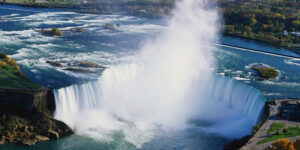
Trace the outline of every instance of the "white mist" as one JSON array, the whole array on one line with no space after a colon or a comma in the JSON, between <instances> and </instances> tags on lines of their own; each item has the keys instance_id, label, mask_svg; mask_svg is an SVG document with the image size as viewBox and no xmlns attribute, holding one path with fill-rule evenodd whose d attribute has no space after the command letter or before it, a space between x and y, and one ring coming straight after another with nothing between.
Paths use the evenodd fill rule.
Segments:
<instances>
[{"instance_id":1,"label":"white mist","mask_svg":"<svg viewBox=\"0 0 300 150\"><path fill-rule=\"evenodd\" d=\"M192 119L206 120L216 123L213 127L205 129L209 132L216 132L226 136L236 137L244 135L250 132L252 126L256 123L264 103L258 91L227 78L223 77L220 79L215 76L212 68L216 68L212 52L212 47L204 45L203 43L213 43L217 40L219 28L219 21L218 10L207 0L183 0L178 2L165 31L154 40L147 43L141 50L136 59L131 62L110 68L106 69L98 81L88 83L81 85L75 85L57 90L55 93L56 103L56 118L65 122L73 128L78 134L82 134L101 139L111 140L108 135L113 131L120 130L124 132L126 140L139 147L144 143L150 140L154 136L152 131L159 126L165 130L177 128L184 128L187 122ZM255 110L254 114L250 112Z\"/></svg>"}]
</instances>

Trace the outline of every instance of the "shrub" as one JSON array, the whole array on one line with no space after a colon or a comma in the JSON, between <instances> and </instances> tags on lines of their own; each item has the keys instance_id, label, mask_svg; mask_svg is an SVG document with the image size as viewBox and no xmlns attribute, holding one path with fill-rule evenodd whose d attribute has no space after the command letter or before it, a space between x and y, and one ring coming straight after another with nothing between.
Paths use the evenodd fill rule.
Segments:
<instances>
[{"instance_id":1,"label":"shrub","mask_svg":"<svg viewBox=\"0 0 300 150\"><path fill-rule=\"evenodd\" d=\"M62 36L63 34L61 30L57 28L53 28L51 32L53 36Z\"/></svg>"},{"instance_id":2,"label":"shrub","mask_svg":"<svg viewBox=\"0 0 300 150\"><path fill-rule=\"evenodd\" d=\"M0 53L0 58L2 59L6 59L7 57L7 56L3 51L1 52Z\"/></svg>"},{"instance_id":3,"label":"shrub","mask_svg":"<svg viewBox=\"0 0 300 150\"><path fill-rule=\"evenodd\" d=\"M272 146L271 150L294 150L294 146L292 141L288 139L282 138L283 139L279 139L272 144Z\"/></svg>"},{"instance_id":4,"label":"shrub","mask_svg":"<svg viewBox=\"0 0 300 150\"><path fill-rule=\"evenodd\" d=\"M18 66L17 62L10 57L7 57L7 62L16 68L16 66Z\"/></svg>"},{"instance_id":5,"label":"shrub","mask_svg":"<svg viewBox=\"0 0 300 150\"><path fill-rule=\"evenodd\" d=\"M7 66L7 63L2 61L0 61L0 68L3 68Z\"/></svg>"},{"instance_id":6,"label":"shrub","mask_svg":"<svg viewBox=\"0 0 300 150\"><path fill-rule=\"evenodd\" d=\"M294 142L294 146L295 150L300 150L300 139L298 139Z\"/></svg>"},{"instance_id":7,"label":"shrub","mask_svg":"<svg viewBox=\"0 0 300 150\"><path fill-rule=\"evenodd\" d=\"M76 31L79 32L85 32L85 29L83 28L77 28Z\"/></svg>"},{"instance_id":8,"label":"shrub","mask_svg":"<svg viewBox=\"0 0 300 150\"><path fill-rule=\"evenodd\" d=\"M16 70L20 71L20 69L19 65L15 65L17 66L14 66Z\"/></svg>"},{"instance_id":9,"label":"shrub","mask_svg":"<svg viewBox=\"0 0 300 150\"><path fill-rule=\"evenodd\" d=\"M275 68L267 67L253 67L253 69L257 71L259 76L259 77L267 79L271 79L277 77L279 75Z\"/></svg>"}]
</instances>

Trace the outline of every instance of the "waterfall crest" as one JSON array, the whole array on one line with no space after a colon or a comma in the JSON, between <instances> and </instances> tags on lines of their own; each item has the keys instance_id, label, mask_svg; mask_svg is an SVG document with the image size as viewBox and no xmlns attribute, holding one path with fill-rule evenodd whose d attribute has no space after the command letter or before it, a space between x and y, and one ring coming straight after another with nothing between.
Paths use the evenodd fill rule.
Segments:
<instances>
[{"instance_id":1,"label":"waterfall crest","mask_svg":"<svg viewBox=\"0 0 300 150\"><path fill-rule=\"evenodd\" d=\"M151 130L157 126L165 129L176 128L184 128L189 120L196 119L201 119L210 121L215 123L215 132L231 137L231 133L225 134L229 126L243 127L246 132L239 132L243 128L236 128L237 132L236 136L241 136L248 133L253 125L257 122L265 101L258 91L248 86L226 77L215 75L213 68L216 68L214 58L211 51L212 47L207 46L202 43L211 43L217 40L219 27L218 9L208 0L183 0L177 2L176 8L173 12L166 29L154 41L150 41L141 48L140 52L137 56L136 60L106 69L98 80L80 85L75 85L61 89L55 90L56 108L56 118L65 122L74 129L77 133L99 138L110 133L110 131L121 130L124 132L126 140L130 141L139 147L153 136ZM225 118L229 117L231 121L226 123ZM224 116L223 120L217 116ZM143 131L142 135L136 131ZM223 124L223 128L217 125Z\"/></svg>"}]
</instances>

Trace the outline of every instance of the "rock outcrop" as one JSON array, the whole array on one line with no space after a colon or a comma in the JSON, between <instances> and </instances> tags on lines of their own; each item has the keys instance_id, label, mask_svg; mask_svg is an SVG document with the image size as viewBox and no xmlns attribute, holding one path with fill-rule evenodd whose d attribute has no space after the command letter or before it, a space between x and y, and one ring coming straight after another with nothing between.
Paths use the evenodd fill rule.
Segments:
<instances>
[{"instance_id":1,"label":"rock outcrop","mask_svg":"<svg viewBox=\"0 0 300 150\"><path fill-rule=\"evenodd\" d=\"M43 88L36 90L27 90L5 89L0 89L0 144L11 143L21 144L23 145L30 146L34 145L38 142L52 139L56 139L72 134L73 132L66 124L60 121L56 120L51 117L55 109L55 104L54 95L52 89L47 88L43 87Z\"/></svg>"},{"instance_id":2,"label":"rock outcrop","mask_svg":"<svg viewBox=\"0 0 300 150\"><path fill-rule=\"evenodd\" d=\"M256 71L259 78L259 80L273 79L274 78L278 77L279 74L277 70L276 69L266 65L262 64L257 64L253 66L252 65L252 69Z\"/></svg>"}]
</instances>

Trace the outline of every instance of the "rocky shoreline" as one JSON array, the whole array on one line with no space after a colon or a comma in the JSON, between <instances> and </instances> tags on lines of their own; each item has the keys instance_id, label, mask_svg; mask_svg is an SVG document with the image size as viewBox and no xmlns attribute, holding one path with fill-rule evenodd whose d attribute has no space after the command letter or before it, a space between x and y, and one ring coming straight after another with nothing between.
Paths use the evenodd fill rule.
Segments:
<instances>
[{"instance_id":1,"label":"rocky shoreline","mask_svg":"<svg viewBox=\"0 0 300 150\"><path fill-rule=\"evenodd\" d=\"M264 143L260 144L259 142L275 135L279 133L270 133L268 132L273 124L276 123L280 123L285 125L287 127L282 130L284 130L290 127L298 127L299 129L300 123L300 113L299 109L300 105L300 99L279 99L271 102L267 102L265 106L265 112L263 121L253 128L252 134L231 142L224 146L224 150L238 150L236 149L245 150L250 150L254 149L259 150L264 150L270 148L270 147L274 141L274 140ZM300 136L293 136L289 137L285 137L294 140L298 138L300 138Z\"/></svg>"},{"instance_id":2,"label":"rocky shoreline","mask_svg":"<svg viewBox=\"0 0 300 150\"><path fill-rule=\"evenodd\" d=\"M1 145L10 143L15 144L19 144L29 146L35 145L38 142L47 140L56 139L72 134L73 132L66 124L60 121L53 119L52 115L55 109L55 102L53 93L52 89L43 87L40 89L36 90L4 89L0 89L0 148L1 150Z\"/></svg>"}]
</instances>

